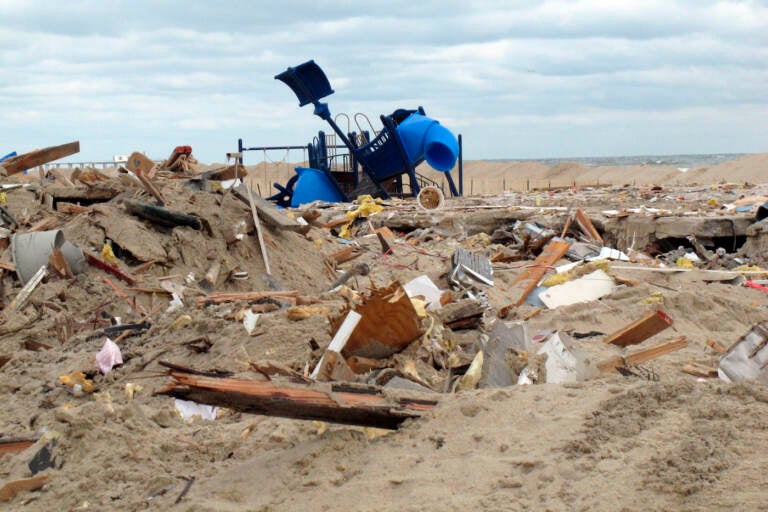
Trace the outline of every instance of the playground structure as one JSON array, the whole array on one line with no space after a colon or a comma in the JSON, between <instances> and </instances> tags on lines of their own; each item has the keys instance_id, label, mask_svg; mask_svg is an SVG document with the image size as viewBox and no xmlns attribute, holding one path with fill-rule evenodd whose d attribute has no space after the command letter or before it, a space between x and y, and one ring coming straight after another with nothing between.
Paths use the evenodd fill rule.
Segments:
<instances>
[{"instance_id":1,"label":"playground structure","mask_svg":"<svg viewBox=\"0 0 768 512\"><path fill-rule=\"evenodd\" d=\"M354 114L354 121L359 131L352 131L349 116L342 113L332 118L328 105L320 100L334 93L324 72L314 61L310 60L298 66L290 68L274 77L290 87L299 100L299 106L314 104L314 113L331 126L333 133L318 132L318 136L306 146L245 147L242 139L238 139L238 152L265 151L278 150L305 150L309 167L296 169L297 174L284 185L274 184L279 192L269 198L284 206L294 206L316 199L331 201L346 201L362 194L385 198L393 196L416 196L424 185L439 186L436 182L416 172L416 167L425 161L435 169L444 173L451 196L459 196L462 192L462 170L461 137L456 137L436 121L427 117L422 107L413 110L399 109L388 115L380 115L382 128L376 131L368 118L362 114ZM459 188L450 173L458 161ZM347 121L347 133L343 131L336 121L344 116ZM360 119L368 123L368 127L361 126ZM403 175L408 177L407 184L403 179Z\"/></svg>"}]
</instances>

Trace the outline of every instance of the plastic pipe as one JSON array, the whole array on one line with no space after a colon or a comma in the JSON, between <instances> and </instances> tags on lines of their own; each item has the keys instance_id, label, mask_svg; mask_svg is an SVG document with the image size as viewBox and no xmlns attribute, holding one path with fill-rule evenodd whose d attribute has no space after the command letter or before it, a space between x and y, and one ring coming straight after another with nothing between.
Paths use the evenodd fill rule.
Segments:
<instances>
[{"instance_id":1,"label":"plastic pipe","mask_svg":"<svg viewBox=\"0 0 768 512\"><path fill-rule=\"evenodd\" d=\"M396 127L409 159L412 163L424 158L430 166L439 171L444 172L450 171L454 166L458 157L459 149L458 141L451 131L441 125L437 121L415 112Z\"/></svg>"}]
</instances>

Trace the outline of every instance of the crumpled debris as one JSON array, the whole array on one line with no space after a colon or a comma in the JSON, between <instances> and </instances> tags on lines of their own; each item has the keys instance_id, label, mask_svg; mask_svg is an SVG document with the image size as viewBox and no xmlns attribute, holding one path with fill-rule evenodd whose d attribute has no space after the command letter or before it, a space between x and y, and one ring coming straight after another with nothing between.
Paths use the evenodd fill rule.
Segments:
<instances>
[{"instance_id":1,"label":"crumpled debris","mask_svg":"<svg viewBox=\"0 0 768 512\"><path fill-rule=\"evenodd\" d=\"M115 255L111 246L109 243L105 243L102 249L101 253L101 257L106 261L114 265L118 265L118 260Z\"/></svg>"},{"instance_id":2,"label":"crumpled debris","mask_svg":"<svg viewBox=\"0 0 768 512\"><path fill-rule=\"evenodd\" d=\"M360 195L355 202L360 205L356 210L347 212L346 215L348 222L344 224L340 232L340 236L343 238L350 238L353 236L350 229L354 221L355 220L360 217L366 218L376 213L383 211L383 207L379 198L375 199L370 195Z\"/></svg>"},{"instance_id":3,"label":"crumpled debris","mask_svg":"<svg viewBox=\"0 0 768 512\"><path fill-rule=\"evenodd\" d=\"M120 349L117 344L107 337L100 352L97 354L96 359L97 367L102 374L106 374L115 366L123 364L123 361Z\"/></svg>"}]
</instances>

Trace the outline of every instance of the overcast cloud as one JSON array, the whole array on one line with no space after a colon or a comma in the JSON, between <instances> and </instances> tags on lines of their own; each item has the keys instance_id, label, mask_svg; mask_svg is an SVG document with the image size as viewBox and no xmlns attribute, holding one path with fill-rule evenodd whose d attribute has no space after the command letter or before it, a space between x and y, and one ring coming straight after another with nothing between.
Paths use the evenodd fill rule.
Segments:
<instances>
[{"instance_id":1,"label":"overcast cloud","mask_svg":"<svg viewBox=\"0 0 768 512\"><path fill-rule=\"evenodd\" d=\"M333 114L364 112L378 125L378 115L402 107L424 106L428 114L464 137L466 159L768 151L768 1L518 1L466 0L363 2L356 1L210 2L172 1L67 1L1 0L0 5L0 120L4 127L0 155L80 139L82 151L77 160L110 160L112 155L140 150L155 158L165 158L175 145L189 144L203 162L222 161L241 136L248 145L303 145L327 125L311 114L311 105L300 109L293 93L273 75L312 58L323 67L336 93L327 99Z\"/></svg>"}]
</instances>

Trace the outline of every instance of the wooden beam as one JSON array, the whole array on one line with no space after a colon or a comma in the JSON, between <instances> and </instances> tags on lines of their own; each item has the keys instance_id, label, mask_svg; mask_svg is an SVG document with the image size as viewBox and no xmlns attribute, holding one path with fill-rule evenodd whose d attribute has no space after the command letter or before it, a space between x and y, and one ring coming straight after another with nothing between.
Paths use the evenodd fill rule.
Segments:
<instances>
[{"instance_id":1,"label":"wooden beam","mask_svg":"<svg viewBox=\"0 0 768 512\"><path fill-rule=\"evenodd\" d=\"M504 307L499 311L499 317L504 319L510 310L521 305L536 287L543 276L552 266L564 256L570 246L570 243L562 240L551 240L544 248L541 254L535 259L533 263L520 274L512 286L511 294L519 296L514 302Z\"/></svg>"},{"instance_id":2,"label":"wooden beam","mask_svg":"<svg viewBox=\"0 0 768 512\"><path fill-rule=\"evenodd\" d=\"M672 319L661 310L657 310L648 313L639 319L607 337L603 342L607 344L612 344L624 347L630 345L638 344L671 326L673 322Z\"/></svg>"},{"instance_id":3,"label":"wooden beam","mask_svg":"<svg viewBox=\"0 0 768 512\"><path fill-rule=\"evenodd\" d=\"M248 189L249 188L242 184L232 189L235 196L247 205L250 205L250 196L252 199L256 210L266 223L278 229L282 230L299 231L303 227L297 222L278 210L276 206L258 196Z\"/></svg>"},{"instance_id":4,"label":"wooden beam","mask_svg":"<svg viewBox=\"0 0 768 512\"><path fill-rule=\"evenodd\" d=\"M436 401L405 397L394 399L387 398L380 389L367 386L354 386L337 383L318 386L278 385L269 381L260 381L195 374L193 370L161 361L160 364L170 368L169 372L172 382L156 393L210 405L214 405L248 413L297 419L326 421L335 423L395 429L406 419L418 417L429 411L436 405Z\"/></svg>"},{"instance_id":5,"label":"wooden beam","mask_svg":"<svg viewBox=\"0 0 768 512\"><path fill-rule=\"evenodd\" d=\"M67 156L78 153L80 149L79 141L69 143L57 146L53 146L32 151L0 162L0 175L5 176L11 175L40 166Z\"/></svg>"}]
</instances>

